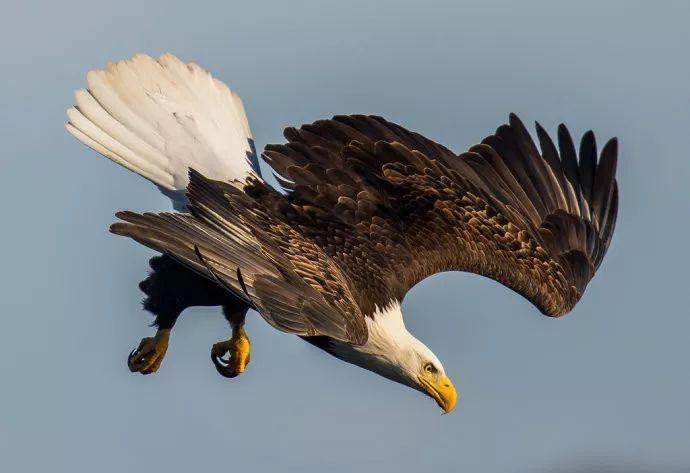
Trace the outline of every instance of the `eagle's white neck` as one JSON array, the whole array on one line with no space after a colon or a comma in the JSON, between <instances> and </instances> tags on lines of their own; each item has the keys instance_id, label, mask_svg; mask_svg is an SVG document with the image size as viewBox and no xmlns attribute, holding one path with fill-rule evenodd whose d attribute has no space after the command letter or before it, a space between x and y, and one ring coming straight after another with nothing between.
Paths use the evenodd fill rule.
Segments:
<instances>
[{"instance_id":1,"label":"eagle's white neck","mask_svg":"<svg viewBox=\"0 0 690 473\"><path fill-rule=\"evenodd\" d=\"M356 349L368 353L395 352L400 349L414 346L420 348L428 348L408 331L405 325L401 309L400 303L396 302L383 309L377 308L372 317L366 319L368 331L368 339L366 344Z\"/></svg>"},{"instance_id":2,"label":"eagle's white neck","mask_svg":"<svg viewBox=\"0 0 690 473\"><path fill-rule=\"evenodd\" d=\"M375 372L385 377L418 389L417 380L417 375L420 365L426 361L434 361L439 368L441 364L431 350L408 331L404 323L400 304L396 302L382 309L378 307L372 317L367 317L368 339L364 345L358 346L335 342L332 349L332 353L339 358L364 368Z\"/></svg>"}]
</instances>

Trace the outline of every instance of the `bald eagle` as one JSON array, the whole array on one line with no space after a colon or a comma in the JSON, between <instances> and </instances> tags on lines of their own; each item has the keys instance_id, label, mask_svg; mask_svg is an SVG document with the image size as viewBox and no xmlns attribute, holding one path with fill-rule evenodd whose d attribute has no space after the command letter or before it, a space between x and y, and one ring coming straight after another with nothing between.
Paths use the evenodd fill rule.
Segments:
<instances>
[{"instance_id":1,"label":"bald eagle","mask_svg":"<svg viewBox=\"0 0 690 473\"><path fill-rule=\"evenodd\" d=\"M172 200L175 212L155 213L119 212L110 232L128 237L163 254L150 260L151 273L139 286L147 296L143 306L155 315L156 336L144 338L127 360L130 370L144 374L154 373L161 365L175 320L189 306L221 306L231 328L230 339L214 344L210 355L220 375L234 377L244 371L250 359L250 341L244 328L245 314L251 307L276 329L298 336L340 359L430 395L446 413L454 409L458 395L441 362L428 347L407 330L400 307L405 294L422 279L442 271L468 271L494 279L526 297L545 315L555 317L568 313L580 299L609 247L619 205L616 179L617 139L609 140L599 154L592 131L583 135L578 152L566 127L559 126L557 146L539 124L535 124L539 148L517 116L511 114L508 121L480 143L459 155L423 136L377 116L340 116L285 130L286 144L267 145L262 155L283 189L275 190L261 176L252 136L240 97L202 68L167 54L156 59L142 54L87 74L88 89L76 91L76 105L68 110L67 130L87 146L157 185Z\"/></svg>"}]
</instances>

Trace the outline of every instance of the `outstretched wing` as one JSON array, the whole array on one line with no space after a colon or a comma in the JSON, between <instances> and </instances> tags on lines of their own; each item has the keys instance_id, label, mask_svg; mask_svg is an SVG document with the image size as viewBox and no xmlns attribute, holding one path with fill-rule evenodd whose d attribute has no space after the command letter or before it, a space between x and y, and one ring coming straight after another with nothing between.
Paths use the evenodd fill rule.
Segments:
<instances>
[{"instance_id":1,"label":"outstretched wing","mask_svg":"<svg viewBox=\"0 0 690 473\"><path fill-rule=\"evenodd\" d=\"M395 299L400 300L415 283L434 273L451 270L470 271L495 279L529 299L544 313L553 317L567 313L576 304L599 266L611 240L617 213L617 186L615 178L617 147L615 138L605 145L598 160L594 135L588 131L581 140L579 160L572 140L565 126L558 127L558 150L545 131L537 124L540 152L520 120L511 114L509 123L460 156L420 135L376 116L340 116L285 131L288 144L267 146L264 157L276 172L296 210L292 223L327 252L343 270L353 286L353 293L364 312L369 313Z\"/></svg>"},{"instance_id":2,"label":"outstretched wing","mask_svg":"<svg viewBox=\"0 0 690 473\"><path fill-rule=\"evenodd\" d=\"M119 212L118 217L124 221L111 225L111 232L130 237L145 245L174 257L184 264L236 294L254 308L272 325L282 331L303 336L323 335L354 344L361 344L366 341L367 333L364 317L354 302L342 272L326 254L314 243L276 217L271 206L288 205L282 196L257 179L250 178L246 189L256 194L262 194L265 204L231 184L207 179L195 171L191 171L188 193L190 213L137 214L132 212Z\"/></svg>"}]
</instances>

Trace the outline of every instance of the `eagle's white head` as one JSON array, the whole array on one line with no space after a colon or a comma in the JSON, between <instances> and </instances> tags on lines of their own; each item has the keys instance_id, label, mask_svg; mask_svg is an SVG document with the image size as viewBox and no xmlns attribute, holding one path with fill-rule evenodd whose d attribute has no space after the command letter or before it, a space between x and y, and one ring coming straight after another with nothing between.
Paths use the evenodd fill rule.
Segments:
<instances>
[{"instance_id":1,"label":"eagle's white head","mask_svg":"<svg viewBox=\"0 0 690 473\"><path fill-rule=\"evenodd\" d=\"M400 304L395 302L384 309L377 309L372 318L367 316L368 340L364 345L358 346L333 341L327 349L333 355L343 360L374 372L394 381L411 387L432 397L446 413L454 409L457 401L457 393L453 384L446 374L442 364L431 350L408 331L403 320Z\"/></svg>"}]
</instances>

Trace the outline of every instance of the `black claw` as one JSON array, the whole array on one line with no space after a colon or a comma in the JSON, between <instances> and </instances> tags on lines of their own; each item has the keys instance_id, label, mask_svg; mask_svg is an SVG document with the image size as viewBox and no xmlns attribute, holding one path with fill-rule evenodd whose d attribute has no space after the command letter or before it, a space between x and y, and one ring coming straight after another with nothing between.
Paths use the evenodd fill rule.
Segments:
<instances>
[{"instance_id":1,"label":"black claw","mask_svg":"<svg viewBox=\"0 0 690 473\"><path fill-rule=\"evenodd\" d=\"M139 348L132 350L132 351L128 357L128 366L131 372L135 372L139 371L145 363L147 359L147 355L149 355L151 351L143 351Z\"/></svg>"},{"instance_id":2,"label":"black claw","mask_svg":"<svg viewBox=\"0 0 690 473\"><path fill-rule=\"evenodd\" d=\"M237 377L239 373L233 372L235 371L230 370L228 365L229 361L224 360L222 357L218 357L212 354L211 358L213 363L216 368L217 372L222 376L228 378L232 378Z\"/></svg>"}]
</instances>

